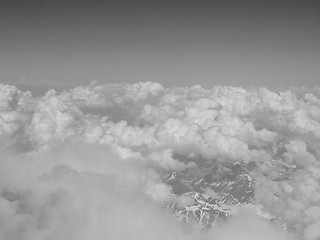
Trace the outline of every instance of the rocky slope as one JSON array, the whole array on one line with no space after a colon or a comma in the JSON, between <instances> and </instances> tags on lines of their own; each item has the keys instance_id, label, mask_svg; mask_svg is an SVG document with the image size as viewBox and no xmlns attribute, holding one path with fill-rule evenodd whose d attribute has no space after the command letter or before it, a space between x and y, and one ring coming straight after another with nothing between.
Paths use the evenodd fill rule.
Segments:
<instances>
[{"instance_id":1,"label":"rocky slope","mask_svg":"<svg viewBox=\"0 0 320 240\"><path fill-rule=\"evenodd\" d=\"M247 205L252 203L254 196L254 181L249 175L245 165L239 163L235 163L217 167L214 162L204 162L197 167L183 171L167 173L164 176L164 181L172 187L174 193L178 196L183 196L192 199L192 204L185 207L177 205L177 203L167 206L168 210L181 222L190 223L201 231L209 228L215 223L226 220L228 216L232 215L233 207L239 205Z\"/></svg>"}]
</instances>

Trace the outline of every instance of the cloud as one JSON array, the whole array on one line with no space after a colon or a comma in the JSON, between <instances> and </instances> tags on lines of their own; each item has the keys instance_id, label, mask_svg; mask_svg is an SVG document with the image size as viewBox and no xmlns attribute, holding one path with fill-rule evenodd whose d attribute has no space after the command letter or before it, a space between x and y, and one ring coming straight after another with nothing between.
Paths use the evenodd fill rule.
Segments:
<instances>
[{"instance_id":1,"label":"cloud","mask_svg":"<svg viewBox=\"0 0 320 240\"><path fill-rule=\"evenodd\" d=\"M0 164L0 239L208 239L253 239L266 237L273 239L294 239L315 240L320 237L317 227L320 223L320 156L319 139L320 104L319 93L314 90L298 89L277 92L266 89L247 89L221 86L205 89L200 86L177 88L165 88L159 84L150 82L131 84L111 84L101 85L93 81L89 86L80 86L60 93L50 89L42 96L34 96L13 86L0 84L0 140L2 146ZM171 187L163 181L163 173L194 169L207 160L220 170L219 177L228 174L227 164L244 164L255 183L254 203L264 214L259 213L255 210L241 209L234 217L204 233L193 231L175 221L165 210L166 204L175 203L182 207L194 203L191 198L175 195ZM216 195L207 189L208 194Z\"/></svg>"},{"instance_id":2,"label":"cloud","mask_svg":"<svg viewBox=\"0 0 320 240\"><path fill-rule=\"evenodd\" d=\"M230 236L249 237L245 239L253 239L261 234L268 234L274 239L284 239L285 233L278 230L265 220L261 219L253 213L247 214L242 213L217 229L213 228L210 232L204 233L188 232L163 210L162 203L173 198L168 187L162 183L155 172L138 163L127 164L114 154L110 150L92 145L72 144L58 148L60 150L40 152L22 155L1 149L0 192L0 239L103 239L107 238L118 239L229 239ZM192 200L181 197L177 199L179 205L191 204Z\"/></svg>"},{"instance_id":3,"label":"cloud","mask_svg":"<svg viewBox=\"0 0 320 240\"><path fill-rule=\"evenodd\" d=\"M290 239L290 236L286 233L280 228L267 221L248 209L240 209L239 213L232 218L225 224L221 226L214 226L211 230L214 239L221 240L231 240L235 239L242 240L254 240L258 239L265 240L273 239L276 240L281 240Z\"/></svg>"},{"instance_id":4,"label":"cloud","mask_svg":"<svg viewBox=\"0 0 320 240\"><path fill-rule=\"evenodd\" d=\"M118 239L182 239L183 232L176 227L171 217L163 213L157 204L167 200L172 197L169 188L160 181L155 172L138 164L123 164L116 156L106 149L88 145L72 145L60 147L58 151L50 151L20 156L2 149L1 167L0 204L0 235L1 239L103 239L107 238Z\"/></svg>"}]
</instances>

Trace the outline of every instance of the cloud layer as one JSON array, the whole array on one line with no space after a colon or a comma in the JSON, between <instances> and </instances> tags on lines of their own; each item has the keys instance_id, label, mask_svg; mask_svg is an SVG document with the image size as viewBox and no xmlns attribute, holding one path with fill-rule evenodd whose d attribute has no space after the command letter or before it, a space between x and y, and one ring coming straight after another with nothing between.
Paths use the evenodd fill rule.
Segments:
<instances>
[{"instance_id":1,"label":"cloud layer","mask_svg":"<svg viewBox=\"0 0 320 240\"><path fill-rule=\"evenodd\" d=\"M49 91L41 97L36 97L13 86L0 84L0 140L1 144L0 177L0 239L215 239L219 240L238 239L264 239L295 239L316 240L320 238L320 147L320 90L294 89L276 92L265 89L248 89L220 86L205 90L200 86L167 89L157 83L143 82L132 84L115 84L101 85L94 82L87 86L80 86L64 92ZM272 216L272 222L255 211L239 207L238 212L226 222L205 232L190 231L188 227L178 223L164 210L167 203L173 202L189 204L189 201L173 194L171 187L161 180L161 172L194 168L202 159L213 161L217 164L241 162L250 166L250 174L256 182L254 203L265 215Z\"/></svg>"}]
</instances>

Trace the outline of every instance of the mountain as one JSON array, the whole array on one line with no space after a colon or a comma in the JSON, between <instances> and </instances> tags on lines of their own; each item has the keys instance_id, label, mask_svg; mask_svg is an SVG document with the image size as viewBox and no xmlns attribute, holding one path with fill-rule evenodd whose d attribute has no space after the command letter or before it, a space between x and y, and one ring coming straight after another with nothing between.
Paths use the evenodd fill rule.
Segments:
<instances>
[{"instance_id":1,"label":"mountain","mask_svg":"<svg viewBox=\"0 0 320 240\"><path fill-rule=\"evenodd\" d=\"M192 204L188 206L180 206L176 203L167 206L168 211L177 218L179 222L190 223L196 228L200 230L204 230L208 229L215 223L226 220L233 212L234 206L252 204L254 197L254 190L255 180L248 174L247 165L239 163L230 163L223 165L217 164L211 161L206 161L194 168L182 171L171 172L164 174L164 181L172 187L173 193L179 196L183 196L192 200Z\"/></svg>"}]
</instances>

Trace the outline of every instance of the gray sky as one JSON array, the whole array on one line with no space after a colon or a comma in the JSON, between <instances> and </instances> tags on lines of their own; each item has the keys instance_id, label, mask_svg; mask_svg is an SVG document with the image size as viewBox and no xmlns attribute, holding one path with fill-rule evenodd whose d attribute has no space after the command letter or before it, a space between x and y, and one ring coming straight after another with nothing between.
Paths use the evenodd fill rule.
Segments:
<instances>
[{"instance_id":1,"label":"gray sky","mask_svg":"<svg viewBox=\"0 0 320 240\"><path fill-rule=\"evenodd\" d=\"M320 8L316 1L250 1L118 1L103 3L93 0L89 1L35 0L24 1L12 0L1 0L0 5L0 82L13 82L23 78L32 78L36 81L44 78L56 84L82 84L96 79L99 83L118 82L157 81L168 87L199 84L208 87L215 85L230 85L246 87L266 86L271 88L295 86L302 86L312 87L320 83Z\"/></svg>"}]
</instances>

